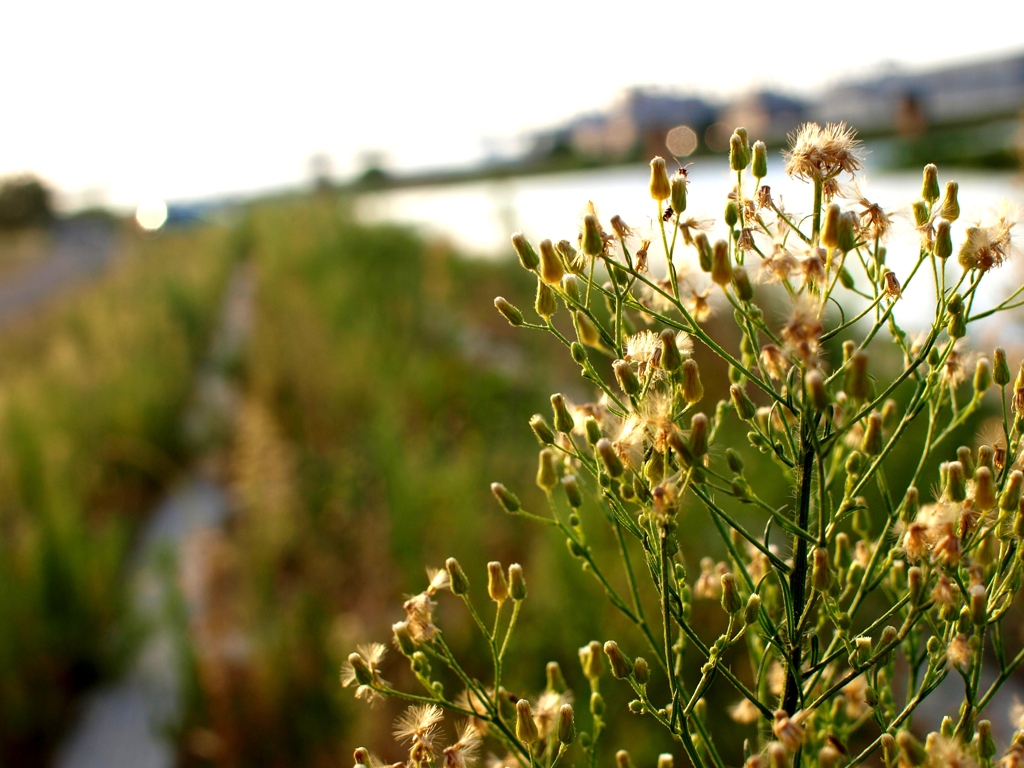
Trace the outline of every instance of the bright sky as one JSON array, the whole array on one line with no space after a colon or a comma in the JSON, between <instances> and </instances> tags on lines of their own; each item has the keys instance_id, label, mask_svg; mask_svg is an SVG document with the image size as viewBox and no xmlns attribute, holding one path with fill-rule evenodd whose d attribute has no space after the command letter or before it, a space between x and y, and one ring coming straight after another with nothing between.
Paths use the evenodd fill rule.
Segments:
<instances>
[{"instance_id":1,"label":"bright sky","mask_svg":"<svg viewBox=\"0 0 1024 768\"><path fill-rule=\"evenodd\" d=\"M230 0L8 2L0 51L4 98L0 134L0 174L29 169L49 180L72 201L84 197L127 206L149 197L181 199L294 184L307 178L309 156L327 152L340 176L352 173L363 150L382 150L396 169L466 163L483 156L488 145L505 145L524 131L556 124L578 113L606 106L622 88L638 83L677 86L712 97L736 93L759 83L803 91L842 77L874 71L885 61L916 67L1024 50L1024 8L1018 0L974 0L963 21L934 7L897 0L833 3L792 0L783 4L714 3L705 7L683 2L569 3L556 0L521 0L505 4L467 0L261 3Z\"/></svg>"}]
</instances>

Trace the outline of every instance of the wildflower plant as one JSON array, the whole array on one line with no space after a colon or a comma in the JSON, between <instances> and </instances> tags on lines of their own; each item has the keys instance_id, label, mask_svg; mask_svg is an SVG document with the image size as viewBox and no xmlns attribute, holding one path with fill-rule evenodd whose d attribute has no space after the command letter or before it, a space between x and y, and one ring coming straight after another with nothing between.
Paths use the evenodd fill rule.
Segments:
<instances>
[{"instance_id":1,"label":"wildflower plant","mask_svg":"<svg viewBox=\"0 0 1024 768\"><path fill-rule=\"evenodd\" d=\"M736 179L725 208L726 237L711 242L709 223L687 216L688 173L669 173L662 158L651 162L650 194L657 209L649 237L638 236L617 216L605 227L591 207L575 242L511 238L523 267L537 275L536 322L500 296L495 306L513 326L552 334L600 394L595 402L576 406L561 394L551 395L552 417L534 416L529 424L541 444L537 481L549 508L528 509L500 482L491 489L505 512L553 528L636 632L632 637L585 644L578 653L590 693L580 733L562 671L549 663L546 691L531 699L503 677L503 666L527 591L520 566L489 565L486 582L494 616L473 604L467 576L453 558L406 607L407 618L394 626L394 645L407 660L422 690L399 692L382 677L382 645L352 653L344 675L362 697L395 696L414 702L396 734L410 745L409 764L461 766L480 753L482 739L494 743L503 765L555 767L572 747L583 765L596 765L608 716L600 689L609 675L632 692L629 710L666 730L695 768L724 768L706 696L714 685L732 689L731 718L753 727L742 756L748 766L855 766L873 757L890 766L990 765L997 753L990 722L980 718L996 691L1024 661L1024 650L1012 653L1002 627L1024 575L1021 437L1024 432L1024 363L1015 379L1002 348L967 369L963 342L973 322L1022 305L1023 286L992 306L981 306L979 285L1012 254L1013 218L967 228L955 249L952 227L960 215L956 182L941 190L936 166L926 166L910 244L889 245L892 217L855 186L863 162L854 132L843 125L808 125L792 135L785 171L810 185L808 214L788 213L766 185L767 148L739 129L731 136L729 162ZM435 597L445 589L461 599L489 646L494 676L486 683L469 676L432 620ZM960 709L922 742L911 731L914 709L950 675L962 679ZM703 559L697 571L684 560L679 534L681 517L691 527L702 516L720 538L726 560ZM951 442L992 390L1002 418L998 432L976 450ZM916 340L899 326L893 310L908 291L925 292L929 281L935 297L933 317ZM691 618L694 600L719 600L726 630L712 637ZM617 562L606 562L588 541L587 527L608 524L618 544ZM703 385L698 352L725 363L730 385L708 392ZM466 718L453 746L444 749L438 731L442 708ZM731 307L734 330L707 319L717 298ZM775 467L777 480L747 474L758 453ZM908 267L901 276L887 265L887 249L906 250ZM1023 730L1002 758L1008 767L1024 760ZM463 690L452 696L440 681L439 668L453 672ZM886 335L902 361L895 371L883 365ZM918 440L913 462L896 450L910 439ZM918 488L939 467L933 498ZM770 490L789 489L782 507L768 502ZM663 265L648 256L652 240L661 242ZM789 309L782 323L773 322L779 301ZM695 656L700 677L682 674Z\"/></svg>"}]
</instances>

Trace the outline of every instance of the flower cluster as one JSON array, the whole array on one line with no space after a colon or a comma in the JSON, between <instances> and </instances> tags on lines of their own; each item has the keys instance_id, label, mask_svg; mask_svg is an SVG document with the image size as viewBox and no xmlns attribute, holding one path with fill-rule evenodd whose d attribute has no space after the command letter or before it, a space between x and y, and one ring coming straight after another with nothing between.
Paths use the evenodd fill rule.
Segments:
<instances>
[{"instance_id":1,"label":"flower cluster","mask_svg":"<svg viewBox=\"0 0 1024 768\"><path fill-rule=\"evenodd\" d=\"M1024 661L1024 651L1008 659L1002 627L1024 578L1023 368L1013 383L1005 349L973 362L962 346L972 322L1023 305L1024 286L984 308L978 285L1013 254L1014 215L964 229L958 259L950 259L960 209L955 181L941 195L937 167L926 166L909 243L893 242L892 215L863 195L855 177L864 164L854 132L843 125L806 125L792 135L784 171L811 185L808 211L787 212L766 185L768 149L738 128L731 138L729 160L736 182L726 202L721 237L713 240L714 223L688 215L689 179L685 169L670 175L660 157L651 162L650 194L657 208L648 233L613 216L606 228L591 203L574 238L532 244L520 233L511 238L521 264L537 276L536 323L504 297L494 303L511 325L553 335L598 392L593 402L574 403L560 393L551 397L551 417L537 413L529 423L540 444L537 478L547 509L531 509L500 482L491 488L504 511L554 528L612 604L637 630L629 640L588 643L580 649L581 672L590 685L589 730L576 735L572 702L557 665L548 665L548 689L534 699L516 697L502 682L502 664L526 591L519 566L488 568L488 593L497 613L491 630L468 597L468 580L454 559L426 592L406 602L407 620L395 625L395 642L426 692L418 696L469 718L474 735L500 744L503 765L555 767L574 743L593 765L608 718L598 683L606 671L632 693L629 710L668 731L695 768L724 768L726 743L707 710L712 685L731 688L730 719L746 730L742 758L748 766L856 766L877 754L885 766L990 766L997 753L990 723L980 717L998 689ZM486 687L466 675L432 622L433 594L446 587L462 599L491 648L495 678ZM911 730L916 709L951 673L963 679L964 702L920 743ZM417 708L400 727L414 764L431 764L449 755L433 747L435 723ZM401 695L379 676L380 654L364 648L352 656L346 678L365 694ZM918 339L912 339L893 315L897 303L928 288L935 294L934 315ZM692 530L700 513L719 542L717 557L705 555L691 572L680 520ZM989 407L1002 417L999 429L977 449L950 444L961 428ZM587 537L591 505L614 527L620 546L613 563ZM693 617L698 600L720 603L724 630L711 632ZM466 690L449 700L430 668L437 663L456 673ZM1024 731L1019 731L1000 762L1014 767L1024 760ZM999 663L993 682L981 673L988 647ZM937 472L938 482L930 501L918 490ZM726 329L717 308L730 308L735 329ZM635 644L653 661L625 654ZM477 751L463 748L462 766ZM514 605L504 626L501 608Z\"/></svg>"}]
</instances>

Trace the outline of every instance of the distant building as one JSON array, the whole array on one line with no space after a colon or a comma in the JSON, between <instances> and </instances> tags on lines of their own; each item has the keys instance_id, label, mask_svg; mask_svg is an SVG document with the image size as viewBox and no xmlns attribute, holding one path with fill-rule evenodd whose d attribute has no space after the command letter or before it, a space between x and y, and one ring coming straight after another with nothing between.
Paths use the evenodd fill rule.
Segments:
<instances>
[{"instance_id":1,"label":"distant building","mask_svg":"<svg viewBox=\"0 0 1024 768\"><path fill-rule=\"evenodd\" d=\"M832 87L813 106L814 117L820 121L844 121L856 125L861 132L884 133L896 132L915 137L931 127L993 119L1018 114L1024 107L1024 54L1000 60L952 66L921 73L894 72Z\"/></svg>"},{"instance_id":2,"label":"distant building","mask_svg":"<svg viewBox=\"0 0 1024 768\"><path fill-rule=\"evenodd\" d=\"M627 91L617 98L608 113L591 113L577 118L564 127L544 132L534 137L532 155L537 156L556 152L560 149L569 150L585 157L615 160L637 155L645 156L666 154L666 135L672 129L683 125L691 127L700 137L715 120L716 109L703 99L650 89L636 88Z\"/></svg>"},{"instance_id":3,"label":"distant building","mask_svg":"<svg viewBox=\"0 0 1024 768\"><path fill-rule=\"evenodd\" d=\"M706 144L714 151L727 151L729 138L736 127L746 127L751 140L759 139L773 145L784 143L788 133L807 119L808 105L806 101L762 88L739 97L722 111L719 121L710 127L706 135Z\"/></svg>"}]
</instances>

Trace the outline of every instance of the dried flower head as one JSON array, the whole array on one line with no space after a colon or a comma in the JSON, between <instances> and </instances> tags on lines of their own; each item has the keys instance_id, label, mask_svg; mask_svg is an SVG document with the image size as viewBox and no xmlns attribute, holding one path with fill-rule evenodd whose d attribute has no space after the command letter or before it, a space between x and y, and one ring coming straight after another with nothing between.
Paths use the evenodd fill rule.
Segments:
<instances>
[{"instance_id":1,"label":"dried flower head","mask_svg":"<svg viewBox=\"0 0 1024 768\"><path fill-rule=\"evenodd\" d=\"M373 689L372 685L390 685L382 677L380 673L380 665L386 653L387 649L383 643L371 643L357 646L356 653L357 659L350 658L342 665L340 677L342 686L347 687L357 683L355 696L373 705L377 704L383 700L382 696ZM368 671L369 681L363 677Z\"/></svg>"},{"instance_id":2,"label":"dried flower head","mask_svg":"<svg viewBox=\"0 0 1024 768\"><path fill-rule=\"evenodd\" d=\"M482 736L473 720L466 720L459 729L457 742L445 748L443 752L445 768L466 768L474 762L479 754L482 741Z\"/></svg>"},{"instance_id":3,"label":"dried flower head","mask_svg":"<svg viewBox=\"0 0 1024 768\"><path fill-rule=\"evenodd\" d=\"M743 698L729 707L729 715L735 722L748 725L753 724L759 721L761 717L761 711L748 698Z\"/></svg>"},{"instance_id":4,"label":"dried flower head","mask_svg":"<svg viewBox=\"0 0 1024 768\"><path fill-rule=\"evenodd\" d=\"M430 704L409 707L396 721L394 731L395 738L402 742L408 742L410 746L410 760L417 763L432 760L435 752L435 742L443 716L443 711L438 706Z\"/></svg>"},{"instance_id":5,"label":"dried flower head","mask_svg":"<svg viewBox=\"0 0 1024 768\"><path fill-rule=\"evenodd\" d=\"M777 710L774 714L772 729L777 739L785 745L788 750L795 751L802 745L806 737L806 732L800 722L801 712L791 718L784 710Z\"/></svg>"},{"instance_id":6,"label":"dried flower head","mask_svg":"<svg viewBox=\"0 0 1024 768\"><path fill-rule=\"evenodd\" d=\"M806 123L790 135L790 149L787 153L785 170L788 175L803 179L824 181L833 178L841 172L854 173L862 168L861 146L853 129L840 122L827 124L824 128L815 123Z\"/></svg>"}]
</instances>

